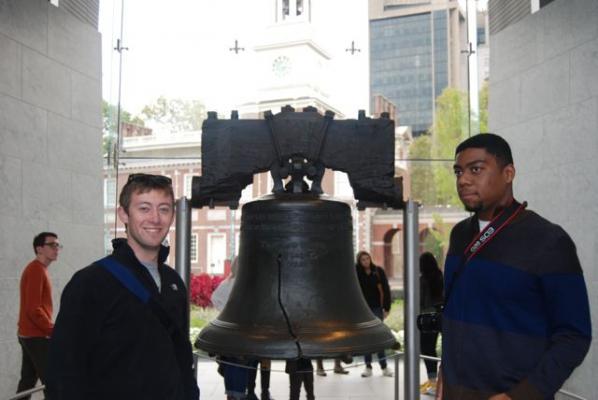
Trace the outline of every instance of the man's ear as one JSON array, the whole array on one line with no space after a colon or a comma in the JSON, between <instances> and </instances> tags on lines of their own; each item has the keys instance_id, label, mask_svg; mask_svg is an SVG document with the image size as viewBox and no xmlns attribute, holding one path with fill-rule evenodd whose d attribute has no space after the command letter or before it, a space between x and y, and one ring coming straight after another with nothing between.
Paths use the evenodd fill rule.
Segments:
<instances>
[{"instance_id":1,"label":"man's ear","mask_svg":"<svg viewBox=\"0 0 598 400\"><path fill-rule=\"evenodd\" d=\"M515 177L516 173L516 172L515 168L513 164L509 164L504 167L502 172L506 183L512 183Z\"/></svg>"},{"instance_id":2,"label":"man's ear","mask_svg":"<svg viewBox=\"0 0 598 400\"><path fill-rule=\"evenodd\" d=\"M122 206L119 206L117 210L118 216L122 223L126 225L128 224L128 215L127 213Z\"/></svg>"}]
</instances>

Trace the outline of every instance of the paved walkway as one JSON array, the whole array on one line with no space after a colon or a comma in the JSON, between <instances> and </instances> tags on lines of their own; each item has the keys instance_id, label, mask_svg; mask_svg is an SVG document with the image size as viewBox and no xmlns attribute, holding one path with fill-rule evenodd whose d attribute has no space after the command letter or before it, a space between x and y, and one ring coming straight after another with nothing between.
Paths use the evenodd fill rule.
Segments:
<instances>
[{"instance_id":1,"label":"paved walkway","mask_svg":"<svg viewBox=\"0 0 598 400\"><path fill-rule=\"evenodd\" d=\"M315 395L317 400L338 400L342 399L355 400L394 400L395 378L382 376L379 366L376 362L373 368L373 376L368 378L362 378L361 373L364 367L362 357L355 359L354 363L344 367L351 372L347 375L334 374L332 370L333 366L333 360L326 360L323 365L327 371L327 377L314 376ZM201 391L201 400L225 400L223 379L217 372L217 364L212 360L200 359L198 366L198 380ZM284 361L274 361L272 365L271 386L270 390L272 397L276 400L285 400L289 398L289 381L288 376L284 371ZM401 361L399 367L399 399L403 400L403 367ZM422 362L420 372L422 382L426 380L425 368ZM389 360L389 368L395 369L394 360ZM421 400L430 400L434 397L422 395ZM259 375L258 373L257 393L259 397ZM301 399L305 399L305 393L302 387Z\"/></svg>"}]
</instances>

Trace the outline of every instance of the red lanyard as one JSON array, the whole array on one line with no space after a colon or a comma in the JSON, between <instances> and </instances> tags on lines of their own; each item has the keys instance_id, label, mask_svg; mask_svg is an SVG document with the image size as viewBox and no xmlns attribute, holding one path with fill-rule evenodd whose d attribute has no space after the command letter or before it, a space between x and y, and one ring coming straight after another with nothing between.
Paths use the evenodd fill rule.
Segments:
<instances>
[{"instance_id":1,"label":"red lanyard","mask_svg":"<svg viewBox=\"0 0 598 400\"><path fill-rule=\"evenodd\" d=\"M480 231L466 248L464 254L466 263L474 256L495 237L497 233L501 231L505 227L527 206L527 202L519 203L514 199L511 204L503 210L491 220L485 228Z\"/></svg>"},{"instance_id":2,"label":"red lanyard","mask_svg":"<svg viewBox=\"0 0 598 400\"><path fill-rule=\"evenodd\" d=\"M445 291L445 305L448 304L449 297L455 282L459 277L468 261L474 256L495 237L497 233L501 231L505 227L527 206L527 202L519 203L514 199L512 203L491 220L485 228L480 231L466 248L464 254L464 258L456 269L454 273L449 286Z\"/></svg>"}]
</instances>

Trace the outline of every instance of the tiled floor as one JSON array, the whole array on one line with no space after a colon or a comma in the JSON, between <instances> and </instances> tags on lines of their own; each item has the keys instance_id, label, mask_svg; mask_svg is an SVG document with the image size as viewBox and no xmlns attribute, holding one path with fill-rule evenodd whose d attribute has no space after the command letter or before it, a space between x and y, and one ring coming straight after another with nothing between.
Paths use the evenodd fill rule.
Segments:
<instances>
[{"instance_id":1,"label":"tiled floor","mask_svg":"<svg viewBox=\"0 0 598 400\"><path fill-rule=\"evenodd\" d=\"M325 360L324 365L328 373L326 377L314 376L315 395L318 400L338 400L342 399L357 400L395 400L395 378L382 376L378 363L374 363L373 376L369 378L362 378L360 373L364 370L363 359L359 358L346 367L350 372L347 376L332 373L333 364L332 360ZM201 400L225 400L223 380L216 370L218 366L212 360L200 359L198 366L198 380L201 392ZM284 361L274 361L272 365L271 386L271 395L276 400L284 400L289 398L289 383L288 376L284 371ZM399 399L403 400L403 369L401 361L399 368ZM422 362L420 376L422 381L426 381L425 369ZM395 370L394 360L389 360L389 367ZM429 400L434 397L422 395L421 400ZM305 393L302 388L301 400L305 398ZM259 373L257 386L259 391Z\"/></svg>"}]
</instances>

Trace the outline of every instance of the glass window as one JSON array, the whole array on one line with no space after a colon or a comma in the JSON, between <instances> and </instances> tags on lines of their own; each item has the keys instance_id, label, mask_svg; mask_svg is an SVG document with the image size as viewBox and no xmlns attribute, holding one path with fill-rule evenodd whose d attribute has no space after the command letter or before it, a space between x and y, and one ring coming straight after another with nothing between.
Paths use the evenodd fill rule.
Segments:
<instances>
[{"instance_id":1,"label":"glass window","mask_svg":"<svg viewBox=\"0 0 598 400\"><path fill-rule=\"evenodd\" d=\"M104 178L104 203L105 207L110 208L115 207L116 203L116 178Z\"/></svg>"},{"instance_id":2,"label":"glass window","mask_svg":"<svg viewBox=\"0 0 598 400\"><path fill-rule=\"evenodd\" d=\"M207 247L208 251L207 258L208 264L207 273L212 274L224 274L224 264L226 257L226 239L225 234L221 233L209 233L207 237L208 239L208 243Z\"/></svg>"},{"instance_id":3,"label":"glass window","mask_svg":"<svg viewBox=\"0 0 598 400\"><path fill-rule=\"evenodd\" d=\"M194 175L192 174L185 174L184 177L184 186L183 184L184 190L183 194L187 199L191 199L192 195L192 179Z\"/></svg>"},{"instance_id":4,"label":"glass window","mask_svg":"<svg viewBox=\"0 0 598 400\"><path fill-rule=\"evenodd\" d=\"M196 263L198 260L198 234L191 234L190 253L190 259L192 263Z\"/></svg>"}]
</instances>

